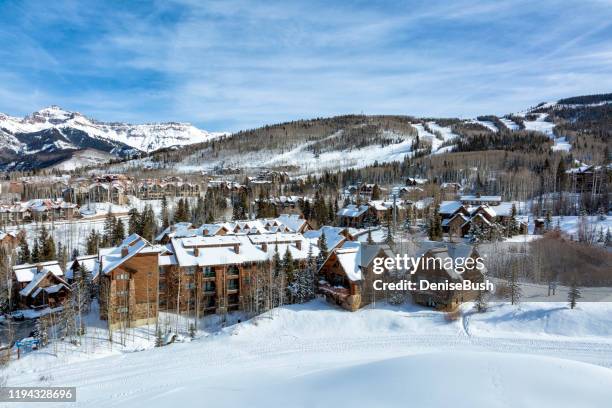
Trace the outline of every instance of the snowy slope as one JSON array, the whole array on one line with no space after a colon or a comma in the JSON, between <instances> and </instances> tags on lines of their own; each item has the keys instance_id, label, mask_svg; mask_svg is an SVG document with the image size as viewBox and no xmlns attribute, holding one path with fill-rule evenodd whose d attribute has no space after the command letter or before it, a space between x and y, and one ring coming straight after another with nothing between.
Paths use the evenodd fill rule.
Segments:
<instances>
[{"instance_id":1,"label":"snowy slope","mask_svg":"<svg viewBox=\"0 0 612 408\"><path fill-rule=\"evenodd\" d=\"M518 130L520 126L510 119L504 118L499 118L502 123L510 130Z\"/></svg>"},{"instance_id":2,"label":"snowy slope","mask_svg":"<svg viewBox=\"0 0 612 408\"><path fill-rule=\"evenodd\" d=\"M537 131L541 132L545 134L550 138L554 140L553 150L559 150L568 151L572 148L570 144L565 137L557 138L553 131L555 124L546 120L548 114L544 113L540 113L537 119L532 121L526 120L524 121L525 129L528 130Z\"/></svg>"},{"instance_id":3,"label":"snowy slope","mask_svg":"<svg viewBox=\"0 0 612 408\"><path fill-rule=\"evenodd\" d=\"M10 364L6 371L9 386L48 385L69 385L77 387L77 399L81 407L190 407L194 406L229 407L274 407L278 406L315 407L343 406L368 407L420 406L427 407L573 407L590 408L607 406L612 394L612 346L609 334L610 304L599 303L559 314L561 306L538 303L525 306L497 305L492 313L473 315L448 323L443 313L412 306L392 307L385 304L351 313L317 300L304 305L286 306L218 332L201 332L195 341L136 352L123 351L117 342L111 349L89 343L72 352L60 346L58 355L42 351L28 354ZM550 319L556 319L554 336L545 332ZM136 342L146 341L141 331L135 331ZM96 332L98 340L104 344L104 333ZM573 325L582 321L579 332Z\"/></svg>"}]
</instances>

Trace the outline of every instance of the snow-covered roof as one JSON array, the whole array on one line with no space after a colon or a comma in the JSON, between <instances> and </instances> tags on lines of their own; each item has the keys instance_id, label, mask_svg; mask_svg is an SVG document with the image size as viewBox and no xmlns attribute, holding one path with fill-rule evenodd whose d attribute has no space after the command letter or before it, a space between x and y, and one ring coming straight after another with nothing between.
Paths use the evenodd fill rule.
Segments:
<instances>
[{"instance_id":1,"label":"snow-covered roof","mask_svg":"<svg viewBox=\"0 0 612 408\"><path fill-rule=\"evenodd\" d=\"M301 218L299 214L282 214L276 219L285 225L293 231L297 232L301 230L307 222L304 218Z\"/></svg>"},{"instance_id":2,"label":"snow-covered roof","mask_svg":"<svg viewBox=\"0 0 612 408\"><path fill-rule=\"evenodd\" d=\"M329 250L333 249L345 241L346 237L342 233L346 230L341 227L326 226L322 226L319 230L313 230L304 232L303 234L305 238L316 241L320 238L321 234L324 234L327 246Z\"/></svg>"},{"instance_id":3,"label":"snow-covered roof","mask_svg":"<svg viewBox=\"0 0 612 408\"><path fill-rule=\"evenodd\" d=\"M19 294L24 297L29 296L38 286L42 282L44 278L50 275L54 275L52 271L48 269L43 269L34 275L32 279L25 287L20 290ZM59 281L61 285L68 287L68 284L59 276L55 275L55 278ZM38 294L38 290L34 296L34 297Z\"/></svg>"},{"instance_id":4,"label":"snow-covered roof","mask_svg":"<svg viewBox=\"0 0 612 408\"><path fill-rule=\"evenodd\" d=\"M8 237L16 238L17 237L17 233L13 232L8 232L0 231L0 241L3 240Z\"/></svg>"},{"instance_id":5,"label":"snow-covered roof","mask_svg":"<svg viewBox=\"0 0 612 408\"><path fill-rule=\"evenodd\" d=\"M108 248L103 248L99 250L100 256L100 262L103 274L107 274L111 272L119 266L134 256L139 253L164 253L166 249L162 246L154 246L137 234L132 234L123 240L119 246Z\"/></svg>"},{"instance_id":6,"label":"snow-covered roof","mask_svg":"<svg viewBox=\"0 0 612 408\"><path fill-rule=\"evenodd\" d=\"M67 279L73 279L75 262L77 263L91 273L93 280L97 277L99 270L99 260L97 255L86 255L84 256L80 256L73 260L67 262L66 267L66 271L65 275Z\"/></svg>"},{"instance_id":7,"label":"snow-covered roof","mask_svg":"<svg viewBox=\"0 0 612 408\"><path fill-rule=\"evenodd\" d=\"M57 276L63 276L63 272L58 262L56 261L49 261L47 262L42 262L38 264L25 264L17 265L13 266L13 271L15 274L17 281L23 283L32 281L34 277L38 272L38 266L40 266L40 271L44 271L48 270Z\"/></svg>"},{"instance_id":8,"label":"snow-covered roof","mask_svg":"<svg viewBox=\"0 0 612 408\"><path fill-rule=\"evenodd\" d=\"M335 254L338 260L348 279L352 281L358 281L362 280L362 275L360 266L359 261L359 254L360 250L359 246L349 246L345 248L344 247L336 249Z\"/></svg>"},{"instance_id":9,"label":"snow-covered roof","mask_svg":"<svg viewBox=\"0 0 612 408\"><path fill-rule=\"evenodd\" d=\"M439 212L441 214L452 214L459 210L463 205L461 202L457 201L443 201L440 203Z\"/></svg>"},{"instance_id":10,"label":"snow-covered roof","mask_svg":"<svg viewBox=\"0 0 612 408\"><path fill-rule=\"evenodd\" d=\"M370 207L366 205L362 205L358 206L353 204L350 204L345 207L340 209L337 213L337 216L344 217L356 217L360 216L366 212L369 208Z\"/></svg>"},{"instance_id":11,"label":"snow-covered roof","mask_svg":"<svg viewBox=\"0 0 612 408\"><path fill-rule=\"evenodd\" d=\"M488 196L480 195L482 196L474 195L464 195L460 197L460 201L481 202L501 202L502 198L502 197L497 195L495 196Z\"/></svg>"},{"instance_id":12,"label":"snow-covered roof","mask_svg":"<svg viewBox=\"0 0 612 408\"><path fill-rule=\"evenodd\" d=\"M316 240L309 239L300 234L290 233L271 233L258 235L236 235L184 238L175 238L171 239L172 252L178 265L182 267L223 265L261 262L272 259L277 248L281 257L288 249L294 259L299 260L307 259L311 247L313 257L319 253L316 244ZM172 262L173 258L169 258L163 262Z\"/></svg>"}]
</instances>

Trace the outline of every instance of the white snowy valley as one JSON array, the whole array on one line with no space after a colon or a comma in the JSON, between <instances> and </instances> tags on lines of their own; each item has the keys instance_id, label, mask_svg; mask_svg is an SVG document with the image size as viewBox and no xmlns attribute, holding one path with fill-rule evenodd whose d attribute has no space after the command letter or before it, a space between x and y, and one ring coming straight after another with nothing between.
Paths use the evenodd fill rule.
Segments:
<instances>
[{"instance_id":1,"label":"white snowy valley","mask_svg":"<svg viewBox=\"0 0 612 408\"><path fill-rule=\"evenodd\" d=\"M612 303L580 303L573 311L563 302L507 304L492 304L486 313L475 313L470 302L462 306L463 316L451 322L442 312L410 305L394 306L381 302L352 313L317 299L306 304L280 307L247 321L236 323L241 316L229 314L226 328L220 328L218 320L202 320L194 340L188 339L155 349L153 327L133 329L110 346L105 335L104 324L92 318L88 326L90 339L78 348L63 344L27 354L5 369L9 386L76 386L78 407L185 407L198 406L221 407L268 407L272 406L321 407L339 406L370 407L420 406L425 407L608 407L612 393ZM538 299L538 293L530 293L528 299Z\"/></svg>"}]
</instances>

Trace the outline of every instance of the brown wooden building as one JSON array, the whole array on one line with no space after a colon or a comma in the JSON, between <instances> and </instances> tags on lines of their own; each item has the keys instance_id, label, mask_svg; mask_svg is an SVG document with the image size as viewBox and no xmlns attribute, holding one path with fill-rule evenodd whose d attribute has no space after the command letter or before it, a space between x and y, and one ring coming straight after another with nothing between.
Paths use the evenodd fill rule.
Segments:
<instances>
[{"instance_id":1,"label":"brown wooden building","mask_svg":"<svg viewBox=\"0 0 612 408\"><path fill-rule=\"evenodd\" d=\"M387 280L388 275L377 275L373 273L374 259L378 257L383 258L394 257L393 253L387 246L375 245L369 245L357 242L346 242L343 246L333 250L318 272L319 278L318 291L324 295L328 301L332 302L349 311L355 311L373 302L376 298L376 292L373 288L373 282L377 279Z\"/></svg>"},{"instance_id":2,"label":"brown wooden building","mask_svg":"<svg viewBox=\"0 0 612 408\"><path fill-rule=\"evenodd\" d=\"M164 251L161 247L153 246L137 234L132 234L123 241L119 247L100 249L100 269L99 280L100 292L99 296L100 308L100 319L108 321L109 328L133 327L156 322L158 314L159 260L160 253Z\"/></svg>"},{"instance_id":3,"label":"brown wooden building","mask_svg":"<svg viewBox=\"0 0 612 408\"><path fill-rule=\"evenodd\" d=\"M473 282L482 282L486 271L475 268L460 271L459 265L463 265L467 257L476 260L479 256L477 250L472 245L448 243L432 243L433 247L425 249L416 270L411 278L420 288L420 282L425 281L431 283L459 283L465 280ZM473 300L478 292L474 291L452 290L433 290L425 289L412 292L413 299L415 303L439 309L453 309L463 302ZM448 263L451 259L454 267L449 267Z\"/></svg>"}]
</instances>

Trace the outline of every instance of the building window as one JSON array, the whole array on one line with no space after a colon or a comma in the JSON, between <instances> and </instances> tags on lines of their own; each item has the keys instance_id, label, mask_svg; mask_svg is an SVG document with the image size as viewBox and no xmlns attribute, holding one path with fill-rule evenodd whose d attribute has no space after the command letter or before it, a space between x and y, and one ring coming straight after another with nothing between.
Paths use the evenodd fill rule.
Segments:
<instances>
[{"instance_id":1,"label":"building window","mask_svg":"<svg viewBox=\"0 0 612 408\"><path fill-rule=\"evenodd\" d=\"M235 276L239 275L239 268L235 265L231 265L228 269L227 274L230 276Z\"/></svg>"},{"instance_id":2,"label":"building window","mask_svg":"<svg viewBox=\"0 0 612 408\"><path fill-rule=\"evenodd\" d=\"M238 290L239 288L239 283L237 279L233 279L228 281L228 290Z\"/></svg>"},{"instance_id":3,"label":"building window","mask_svg":"<svg viewBox=\"0 0 612 408\"><path fill-rule=\"evenodd\" d=\"M190 267L187 267L185 273L188 275L194 275L195 271L196 271L196 267L192 267L194 266Z\"/></svg>"},{"instance_id":4,"label":"building window","mask_svg":"<svg viewBox=\"0 0 612 408\"><path fill-rule=\"evenodd\" d=\"M116 310L120 313L126 313L128 312L128 308L126 307L120 307Z\"/></svg>"},{"instance_id":5,"label":"building window","mask_svg":"<svg viewBox=\"0 0 612 408\"><path fill-rule=\"evenodd\" d=\"M116 292L117 296L126 296L128 295L128 291L126 290L121 290Z\"/></svg>"},{"instance_id":6,"label":"building window","mask_svg":"<svg viewBox=\"0 0 612 408\"><path fill-rule=\"evenodd\" d=\"M205 266L203 270L204 277L215 277L215 272L213 268L209 266Z\"/></svg>"},{"instance_id":7,"label":"building window","mask_svg":"<svg viewBox=\"0 0 612 408\"><path fill-rule=\"evenodd\" d=\"M186 286L187 289L194 289L196 288L196 284L192 282L193 283L187 283Z\"/></svg>"},{"instance_id":8,"label":"building window","mask_svg":"<svg viewBox=\"0 0 612 408\"><path fill-rule=\"evenodd\" d=\"M217 289L216 288L215 282L207 281L209 282L205 282L204 291L209 292L213 292Z\"/></svg>"},{"instance_id":9,"label":"building window","mask_svg":"<svg viewBox=\"0 0 612 408\"><path fill-rule=\"evenodd\" d=\"M116 279L119 280L129 280L129 274L127 273L120 273L116 275Z\"/></svg>"}]
</instances>

